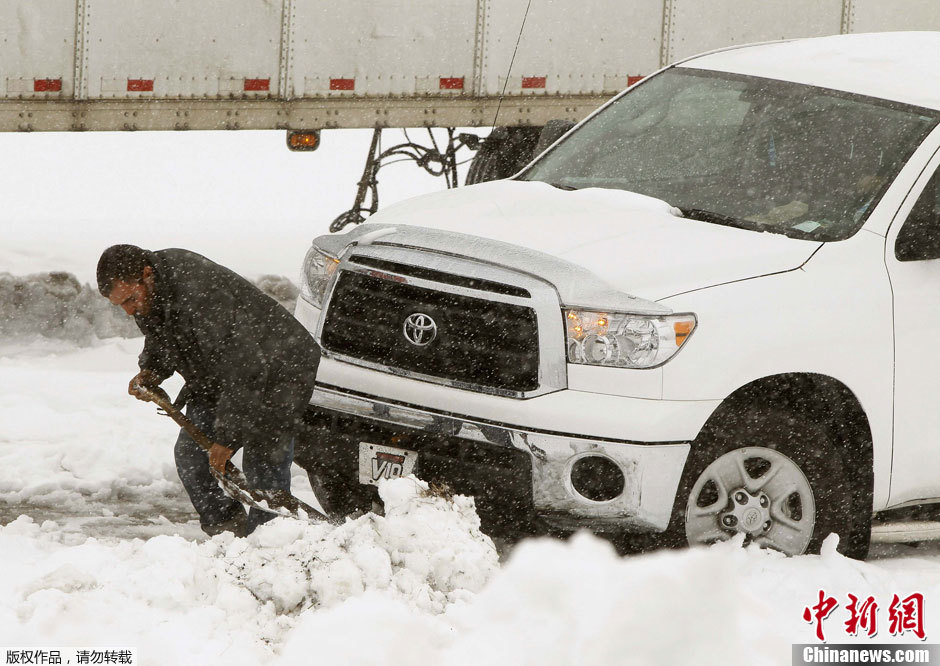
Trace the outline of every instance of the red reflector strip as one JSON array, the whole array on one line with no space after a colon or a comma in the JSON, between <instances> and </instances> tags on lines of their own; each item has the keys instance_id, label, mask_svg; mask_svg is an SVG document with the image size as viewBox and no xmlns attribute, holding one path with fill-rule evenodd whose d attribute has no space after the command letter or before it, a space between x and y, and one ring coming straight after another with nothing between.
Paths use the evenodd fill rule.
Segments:
<instances>
[{"instance_id":1,"label":"red reflector strip","mask_svg":"<svg viewBox=\"0 0 940 666\"><path fill-rule=\"evenodd\" d=\"M154 79L128 79L126 88L128 92L153 92L154 88Z\"/></svg>"},{"instance_id":2,"label":"red reflector strip","mask_svg":"<svg viewBox=\"0 0 940 666\"><path fill-rule=\"evenodd\" d=\"M441 77L439 81L439 89L444 90L462 90L464 87L464 77Z\"/></svg>"},{"instance_id":3,"label":"red reflector strip","mask_svg":"<svg viewBox=\"0 0 940 666\"><path fill-rule=\"evenodd\" d=\"M628 86L631 86L645 78L643 75L633 75L627 77L627 82Z\"/></svg>"},{"instance_id":4,"label":"red reflector strip","mask_svg":"<svg viewBox=\"0 0 940 666\"><path fill-rule=\"evenodd\" d=\"M61 92L62 88L62 78L57 79L34 79L33 88L34 92Z\"/></svg>"},{"instance_id":5,"label":"red reflector strip","mask_svg":"<svg viewBox=\"0 0 940 666\"><path fill-rule=\"evenodd\" d=\"M265 79L245 79L243 87L244 91L270 91L270 78Z\"/></svg>"},{"instance_id":6,"label":"red reflector strip","mask_svg":"<svg viewBox=\"0 0 940 666\"><path fill-rule=\"evenodd\" d=\"M355 79L351 78L331 78L329 89L332 90L355 90Z\"/></svg>"},{"instance_id":7,"label":"red reflector strip","mask_svg":"<svg viewBox=\"0 0 940 666\"><path fill-rule=\"evenodd\" d=\"M522 89L542 89L546 88L546 77L542 76L543 77L522 77Z\"/></svg>"}]
</instances>

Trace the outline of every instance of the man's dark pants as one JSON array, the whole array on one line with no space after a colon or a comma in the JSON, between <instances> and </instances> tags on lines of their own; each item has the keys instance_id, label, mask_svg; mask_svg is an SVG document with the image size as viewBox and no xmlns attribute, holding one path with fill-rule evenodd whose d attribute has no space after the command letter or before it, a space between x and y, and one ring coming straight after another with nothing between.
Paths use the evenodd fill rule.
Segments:
<instances>
[{"instance_id":1,"label":"man's dark pants","mask_svg":"<svg viewBox=\"0 0 940 666\"><path fill-rule=\"evenodd\" d=\"M207 452L197 445L185 431L181 430L174 449L178 474L199 516L203 526L221 523L231 519L242 509L242 505L224 493L210 471ZM294 431L272 424L265 432L264 440L247 445L243 454L243 466L246 479L253 489L290 491L290 471L294 448ZM215 403L194 398L187 404L186 415L209 439L214 441ZM247 533L251 533L258 526L276 516L252 507L249 512Z\"/></svg>"}]
</instances>

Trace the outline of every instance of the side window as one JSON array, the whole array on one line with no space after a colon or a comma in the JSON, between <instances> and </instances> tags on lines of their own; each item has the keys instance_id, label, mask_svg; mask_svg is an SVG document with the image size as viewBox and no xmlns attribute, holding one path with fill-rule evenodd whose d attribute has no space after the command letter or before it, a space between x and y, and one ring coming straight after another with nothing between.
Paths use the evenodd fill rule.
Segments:
<instances>
[{"instance_id":1,"label":"side window","mask_svg":"<svg viewBox=\"0 0 940 666\"><path fill-rule=\"evenodd\" d=\"M936 171L930 179L911 211L898 235L895 246L895 256L900 261L911 261L935 259L940 258L940 197L940 171Z\"/></svg>"}]
</instances>

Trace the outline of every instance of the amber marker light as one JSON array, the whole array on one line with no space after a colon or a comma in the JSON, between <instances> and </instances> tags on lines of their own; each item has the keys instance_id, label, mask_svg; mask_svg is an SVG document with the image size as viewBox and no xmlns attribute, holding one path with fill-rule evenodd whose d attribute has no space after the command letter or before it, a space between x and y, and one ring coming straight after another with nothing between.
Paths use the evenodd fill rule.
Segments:
<instances>
[{"instance_id":1,"label":"amber marker light","mask_svg":"<svg viewBox=\"0 0 940 666\"><path fill-rule=\"evenodd\" d=\"M678 321L673 324L675 335L676 345L681 346L691 333L694 327L694 321Z\"/></svg>"},{"instance_id":2,"label":"amber marker light","mask_svg":"<svg viewBox=\"0 0 940 666\"><path fill-rule=\"evenodd\" d=\"M319 130L306 130L304 131L289 131L287 135L287 140L288 148L292 151L312 151L317 149L320 144L320 134Z\"/></svg>"}]
</instances>

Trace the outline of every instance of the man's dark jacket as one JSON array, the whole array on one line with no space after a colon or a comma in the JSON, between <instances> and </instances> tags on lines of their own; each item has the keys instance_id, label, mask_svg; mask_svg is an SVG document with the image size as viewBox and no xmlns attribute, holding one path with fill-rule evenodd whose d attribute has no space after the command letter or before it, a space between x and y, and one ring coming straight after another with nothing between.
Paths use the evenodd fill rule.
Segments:
<instances>
[{"instance_id":1,"label":"man's dark jacket","mask_svg":"<svg viewBox=\"0 0 940 666\"><path fill-rule=\"evenodd\" d=\"M209 400L216 404L215 440L231 448L267 442L280 431L293 430L311 396L320 355L318 347L308 332L289 312L242 277L198 254L183 249L166 249L153 252L154 294L150 314L136 317L137 324L145 336L145 346L139 358L139 368L153 371L161 380L178 371L184 378L193 400Z\"/></svg>"}]
</instances>

